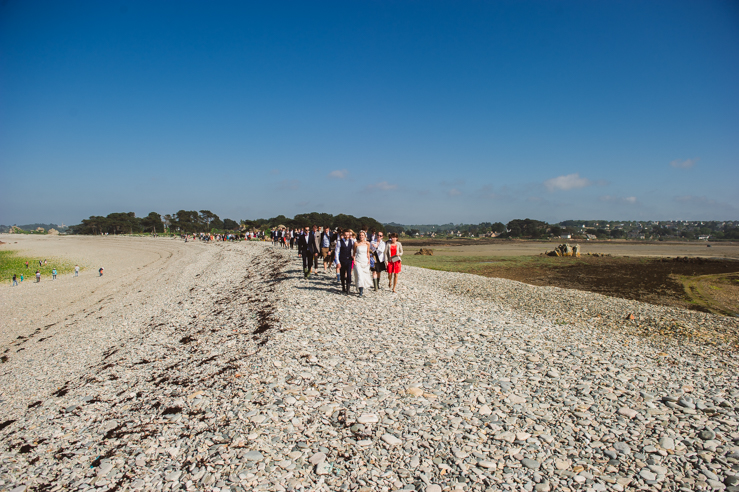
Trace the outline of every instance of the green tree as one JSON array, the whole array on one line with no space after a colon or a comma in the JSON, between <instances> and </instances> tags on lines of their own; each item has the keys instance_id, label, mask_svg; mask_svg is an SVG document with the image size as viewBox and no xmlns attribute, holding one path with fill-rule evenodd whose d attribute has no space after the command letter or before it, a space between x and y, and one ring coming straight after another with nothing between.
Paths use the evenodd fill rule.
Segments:
<instances>
[{"instance_id":1,"label":"green tree","mask_svg":"<svg viewBox=\"0 0 739 492\"><path fill-rule=\"evenodd\" d=\"M141 225L144 231L155 233L159 233L164 232L164 226L161 215L155 212L150 212L147 216L141 219Z\"/></svg>"}]
</instances>

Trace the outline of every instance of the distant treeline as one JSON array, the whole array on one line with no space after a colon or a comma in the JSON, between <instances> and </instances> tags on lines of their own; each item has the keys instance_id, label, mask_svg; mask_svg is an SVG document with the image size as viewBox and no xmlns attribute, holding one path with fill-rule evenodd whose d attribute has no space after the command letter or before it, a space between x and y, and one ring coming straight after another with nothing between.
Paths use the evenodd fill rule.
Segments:
<instances>
[{"instance_id":1,"label":"distant treeline","mask_svg":"<svg viewBox=\"0 0 739 492\"><path fill-rule=\"evenodd\" d=\"M533 239L564 236L570 236L574 238L620 239L624 238L641 239L690 239L709 238L713 240L724 239L734 240L739 239L739 221L617 221L595 220L568 220L555 224L527 218L510 220L507 224L484 222L477 224L408 225L393 223L385 224L387 231L414 236L434 235L441 236L475 236L496 234L497 237L510 238L529 238Z\"/></svg>"},{"instance_id":2,"label":"distant treeline","mask_svg":"<svg viewBox=\"0 0 739 492\"><path fill-rule=\"evenodd\" d=\"M300 228L311 225L357 229L364 227L373 230L384 231L383 225L373 218L365 217L358 218L344 214L334 215L316 212L296 215L293 219L282 215L268 219L244 220L236 221L228 218L221 220L219 216L208 210L194 211L181 210L173 214L161 215L153 211L145 217L136 217L135 213L112 213L106 216L92 216L88 219L84 219L81 224L69 227L71 233L78 234L105 234L164 233L166 228L169 232L181 233L222 232L244 230L267 230L281 226L289 228Z\"/></svg>"},{"instance_id":3,"label":"distant treeline","mask_svg":"<svg viewBox=\"0 0 739 492\"><path fill-rule=\"evenodd\" d=\"M63 231L67 229L67 226L62 227L56 224L33 223L35 224L15 225L16 227L25 231L36 231L39 227L47 231L50 229L54 229L58 231ZM6 225L0 225L0 233L6 233L10 231L14 226Z\"/></svg>"}]
</instances>

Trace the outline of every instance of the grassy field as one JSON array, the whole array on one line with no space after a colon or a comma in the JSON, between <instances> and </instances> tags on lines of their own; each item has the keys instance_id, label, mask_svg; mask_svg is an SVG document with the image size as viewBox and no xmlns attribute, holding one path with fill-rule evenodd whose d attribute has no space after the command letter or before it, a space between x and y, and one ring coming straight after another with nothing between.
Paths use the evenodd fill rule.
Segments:
<instances>
[{"instance_id":1,"label":"grassy field","mask_svg":"<svg viewBox=\"0 0 739 492\"><path fill-rule=\"evenodd\" d=\"M0 279L4 282L11 282L13 274L17 275L20 282L20 274L24 275L26 281L35 281L35 273L37 269L41 272L42 278L50 278L52 274L52 270L56 268L59 275L73 272L75 265L67 260L63 260L52 258L46 258L48 264L39 268L38 260L44 258L37 258L24 256L14 251L9 250L5 251L0 251ZM25 265L26 261L30 262L27 269Z\"/></svg>"},{"instance_id":2,"label":"grassy field","mask_svg":"<svg viewBox=\"0 0 739 492\"><path fill-rule=\"evenodd\" d=\"M690 303L704 310L719 314L731 316L739 316L739 274L735 273L727 274L704 275L692 277L682 276L680 279L685 287L685 291Z\"/></svg>"},{"instance_id":3,"label":"grassy field","mask_svg":"<svg viewBox=\"0 0 739 492\"><path fill-rule=\"evenodd\" d=\"M655 304L675 306L717 314L735 316L739 313L739 261L720 258L709 259L701 257L677 257L584 255L578 258L570 257L552 257L541 255L501 255L511 249L492 250L488 246L484 250L470 246L453 249L435 248L433 256L409 254L411 247L403 257L403 264L442 271L467 273L514 280L534 285L559 287L582 290Z\"/></svg>"}]
</instances>

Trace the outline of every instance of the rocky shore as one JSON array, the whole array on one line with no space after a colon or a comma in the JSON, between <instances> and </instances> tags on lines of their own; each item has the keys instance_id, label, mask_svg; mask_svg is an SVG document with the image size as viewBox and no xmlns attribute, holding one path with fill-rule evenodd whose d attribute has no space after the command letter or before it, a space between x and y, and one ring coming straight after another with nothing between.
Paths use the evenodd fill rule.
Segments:
<instances>
[{"instance_id":1,"label":"rocky shore","mask_svg":"<svg viewBox=\"0 0 739 492\"><path fill-rule=\"evenodd\" d=\"M42 315L21 339L2 333L6 359L1 368L0 490L445 490L739 490L739 360L735 346L739 325L737 320L562 289L535 287L511 281L404 267L397 294L369 291L364 298L342 295L332 273L304 280L296 253L263 243L186 245L163 239L152 240L168 253L154 265L130 270L99 304L72 309L47 329Z\"/></svg>"}]
</instances>

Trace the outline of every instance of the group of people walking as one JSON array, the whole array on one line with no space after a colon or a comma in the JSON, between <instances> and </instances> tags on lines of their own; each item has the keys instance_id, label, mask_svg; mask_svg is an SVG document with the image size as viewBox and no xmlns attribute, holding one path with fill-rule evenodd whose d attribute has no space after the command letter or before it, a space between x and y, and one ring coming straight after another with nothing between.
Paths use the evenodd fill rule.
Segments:
<instances>
[{"instance_id":1,"label":"group of people walking","mask_svg":"<svg viewBox=\"0 0 739 492\"><path fill-rule=\"evenodd\" d=\"M14 273L12 277L12 287L19 286L19 282L21 283L25 280L25 276L23 274L17 275L19 274ZM35 275L36 283L41 283L41 271L37 268ZM56 280L58 273L56 267L53 267L51 272L52 276L52 280ZM79 265L75 265L74 270L74 277L78 277L80 269ZM41 261L39 259L39 265L44 265L48 262L45 260ZM99 275L102 276L103 272L102 266L99 270ZM29 267L29 262L26 260L25 265L28 270Z\"/></svg>"},{"instance_id":2,"label":"group of people walking","mask_svg":"<svg viewBox=\"0 0 739 492\"><path fill-rule=\"evenodd\" d=\"M336 279L341 285L343 294L350 294L353 280L361 297L366 289L381 290L382 272L388 272L388 288L396 292L399 275L401 271L402 244L398 241L397 234L391 233L387 239L383 232L360 230L358 234L350 229L340 229L332 230L328 227L319 228L315 225L300 230L272 231L273 244L286 248L298 247L298 255L302 258L304 278L309 279L312 272L318 273L319 260L322 260L324 273L336 271Z\"/></svg>"}]
</instances>

